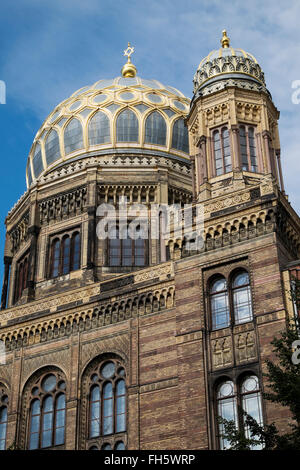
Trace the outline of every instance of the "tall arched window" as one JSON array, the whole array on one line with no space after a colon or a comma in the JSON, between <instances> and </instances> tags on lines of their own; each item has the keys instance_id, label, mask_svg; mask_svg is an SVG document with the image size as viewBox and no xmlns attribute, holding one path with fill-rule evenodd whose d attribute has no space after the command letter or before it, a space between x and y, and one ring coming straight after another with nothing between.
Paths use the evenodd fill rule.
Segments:
<instances>
[{"instance_id":1,"label":"tall arched window","mask_svg":"<svg viewBox=\"0 0 300 470\"><path fill-rule=\"evenodd\" d=\"M109 119L105 113L99 111L90 119L88 129L89 141L89 145L96 145L110 142L110 123Z\"/></svg>"},{"instance_id":2,"label":"tall arched window","mask_svg":"<svg viewBox=\"0 0 300 470\"><path fill-rule=\"evenodd\" d=\"M184 122L184 119L180 118L180 119L176 120L173 126L172 141L172 148L175 149L188 153L189 153L189 144L188 131L187 127Z\"/></svg>"},{"instance_id":3,"label":"tall arched window","mask_svg":"<svg viewBox=\"0 0 300 470\"><path fill-rule=\"evenodd\" d=\"M234 386L234 382L227 380L221 384L218 388L217 395L217 406L218 416L229 421L234 421L235 424L238 425L236 398ZM220 448L223 450L229 447L229 443L224 436L224 426L221 422L219 425L219 434Z\"/></svg>"},{"instance_id":4,"label":"tall arched window","mask_svg":"<svg viewBox=\"0 0 300 470\"><path fill-rule=\"evenodd\" d=\"M21 296L24 290L27 286L28 277L29 261L29 255L28 253L22 257L20 261L18 261L16 269L16 273L15 294L15 301L17 301Z\"/></svg>"},{"instance_id":5,"label":"tall arched window","mask_svg":"<svg viewBox=\"0 0 300 470\"><path fill-rule=\"evenodd\" d=\"M242 407L244 411L254 419L256 420L259 425L263 425L263 419L261 401L261 397L258 378L254 375L250 375L245 377L241 384L241 397ZM249 428L245 426L246 437L250 438L251 434ZM254 445L252 449L259 450L261 447L261 445Z\"/></svg>"},{"instance_id":6,"label":"tall arched window","mask_svg":"<svg viewBox=\"0 0 300 470\"><path fill-rule=\"evenodd\" d=\"M76 233L72 235L72 249L71 270L76 270L80 268L80 234L78 233Z\"/></svg>"},{"instance_id":7,"label":"tall arched window","mask_svg":"<svg viewBox=\"0 0 300 470\"><path fill-rule=\"evenodd\" d=\"M60 261L60 241L61 240L57 239L52 242L51 252L51 277L56 277L59 275Z\"/></svg>"},{"instance_id":8,"label":"tall arched window","mask_svg":"<svg viewBox=\"0 0 300 470\"><path fill-rule=\"evenodd\" d=\"M71 245L71 241L69 236L65 236L62 241L62 274L68 274L70 271L70 265Z\"/></svg>"},{"instance_id":9,"label":"tall arched window","mask_svg":"<svg viewBox=\"0 0 300 470\"><path fill-rule=\"evenodd\" d=\"M70 233L66 235L62 235L61 238L54 238L51 243L50 252L50 276L51 278L67 274L71 271L76 270L80 268L80 256L81 252L80 247L81 243L80 238L80 233L76 231Z\"/></svg>"},{"instance_id":10,"label":"tall arched window","mask_svg":"<svg viewBox=\"0 0 300 470\"><path fill-rule=\"evenodd\" d=\"M145 125L145 143L160 145L166 145L166 124L165 120L161 114L156 111L154 111L147 117Z\"/></svg>"},{"instance_id":11,"label":"tall arched window","mask_svg":"<svg viewBox=\"0 0 300 470\"><path fill-rule=\"evenodd\" d=\"M239 128L240 146L242 169L246 171L258 172L258 167L257 160L255 139L254 128L250 126L242 125Z\"/></svg>"},{"instance_id":12,"label":"tall arched window","mask_svg":"<svg viewBox=\"0 0 300 470\"><path fill-rule=\"evenodd\" d=\"M229 305L228 296L227 285L226 281L224 277L218 277L212 284L210 290L210 301L211 311L212 325L212 329L217 329L226 327L230 324Z\"/></svg>"},{"instance_id":13,"label":"tall arched window","mask_svg":"<svg viewBox=\"0 0 300 470\"><path fill-rule=\"evenodd\" d=\"M64 140L65 154L68 154L83 148L83 135L82 126L79 120L75 118L73 118L66 127L64 131Z\"/></svg>"},{"instance_id":14,"label":"tall arched window","mask_svg":"<svg viewBox=\"0 0 300 470\"><path fill-rule=\"evenodd\" d=\"M48 136L45 142L45 149L47 164L49 165L55 161L60 158L60 153L59 138L57 132L53 129Z\"/></svg>"},{"instance_id":15,"label":"tall arched window","mask_svg":"<svg viewBox=\"0 0 300 470\"><path fill-rule=\"evenodd\" d=\"M6 448L6 437L7 433L8 415L8 396L7 396L5 388L1 389L0 390L0 450L5 450Z\"/></svg>"},{"instance_id":16,"label":"tall arched window","mask_svg":"<svg viewBox=\"0 0 300 470\"><path fill-rule=\"evenodd\" d=\"M233 307L234 311L234 319L236 324L243 323L252 320L253 316L252 311L251 292L249 274L245 271L241 271L236 274L233 279L232 282Z\"/></svg>"},{"instance_id":17,"label":"tall arched window","mask_svg":"<svg viewBox=\"0 0 300 470\"><path fill-rule=\"evenodd\" d=\"M118 115L116 125L116 130L117 142L138 142L139 138L139 127L138 120L134 112L129 109L125 109Z\"/></svg>"},{"instance_id":18,"label":"tall arched window","mask_svg":"<svg viewBox=\"0 0 300 470\"><path fill-rule=\"evenodd\" d=\"M232 171L230 138L229 133L227 126L222 128L214 131L213 134L213 145L215 166L215 170L216 176L224 174Z\"/></svg>"},{"instance_id":19,"label":"tall arched window","mask_svg":"<svg viewBox=\"0 0 300 470\"><path fill-rule=\"evenodd\" d=\"M125 448L126 432L127 397L126 396L126 376L124 367L120 360L113 358L109 358L102 361L91 368L88 375L89 399L88 410L88 440L91 442L89 448L110 450L114 448L120 450Z\"/></svg>"},{"instance_id":20,"label":"tall arched window","mask_svg":"<svg viewBox=\"0 0 300 470\"><path fill-rule=\"evenodd\" d=\"M48 373L34 383L30 391L31 402L29 409L29 420L27 445L29 450L52 447L56 446L63 445L65 440L65 413L66 411L65 396L66 383L62 378L60 373Z\"/></svg>"},{"instance_id":21,"label":"tall arched window","mask_svg":"<svg viewBox=\"0 0 300 470\"><path fill-rule=\"evenodd\" d=\"M259 425L263 425L263 420L261 400L261 396L258 378L254 374L250 374L241 378L236 385L230 380L223 381L217 388L217 415L228 421L233 421L237 429L243 430L247 438L251 437L250 431L245 423L245 418L241 410L245 411L249 415L256 420ZM221 423L218 424L219 432L219 445L222 450L228 449L230 445L224 434L224 425ZM262 448L262 444L252 445L252 449L258 450Z\"/></svg>"}]
</instances>

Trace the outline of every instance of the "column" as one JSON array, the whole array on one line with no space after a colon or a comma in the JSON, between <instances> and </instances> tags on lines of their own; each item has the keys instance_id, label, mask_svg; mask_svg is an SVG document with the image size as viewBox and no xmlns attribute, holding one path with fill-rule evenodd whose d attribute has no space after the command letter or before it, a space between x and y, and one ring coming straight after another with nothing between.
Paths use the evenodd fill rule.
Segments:
<instances>
[{"instance_id":1,"label":"column","mask_svg":"<svg viewBox=\"0 0 300 470\"><path fill-rule=\"evenodd\" d=\"M233 147L232 158L233 156L232 166L233 170L240 171L241 171L241 161L240 154L239 135L239 129L238 125L232 125L231 128L233 136Z\"/></svg>"},{"instance_id":2,"label":"column","mask_svg":"<svg viewBox=\"0 0 300 470\"><path fill-rule=\"evenodd\" d=\"M28 235L31 235L31 240L29 258L29 265L27 283L27 288L29 289L30 295L33 295L35 277L36 263L37 247L37 243L38 235L40 231L40 227L37 226L37 225L33 225L28 228Z\"/></svg>"}]
</instances>

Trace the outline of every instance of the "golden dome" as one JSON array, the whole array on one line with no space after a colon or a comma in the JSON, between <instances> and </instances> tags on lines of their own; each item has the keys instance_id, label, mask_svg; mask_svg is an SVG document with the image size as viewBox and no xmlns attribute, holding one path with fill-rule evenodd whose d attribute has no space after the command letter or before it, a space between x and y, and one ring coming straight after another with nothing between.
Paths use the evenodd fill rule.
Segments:
<instances>
[{"instance_id":1,"label":"golden dome","mask_svg":"<svg viewBox=\"0 0 300 470\"><path fill-rule=\"evenodd\" d=\"M36 135L28 157L26 176L28 187L43 176L66 163L97 155L107 155L120 152L133 154L158 155L184 160L188 160L188 133L183 121L189 111L190 100L175 88L163 85L158 80L150 80L139 77L131 77L127 76L101 80L90 86L84 87L73 93L71 97L60 103L46 119Z\"/></svg>"}]
</instances>

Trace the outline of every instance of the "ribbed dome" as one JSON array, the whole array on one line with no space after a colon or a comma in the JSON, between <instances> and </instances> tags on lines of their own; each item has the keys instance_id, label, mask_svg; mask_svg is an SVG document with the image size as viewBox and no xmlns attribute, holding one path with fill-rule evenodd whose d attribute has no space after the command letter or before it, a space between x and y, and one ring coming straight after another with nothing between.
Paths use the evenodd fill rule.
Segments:
<instances>
[{"instance_id":1,"label":"ribbed dome","mask_svg":"<svg viewBox=\"0 0 300 470\"><path fill-rule=\"evenodd\" d=\"M27 170L27 186L59 165L88 156L96 151L98 155L121 151L139 152L143 149L161 152L188 159L188 133L184 123L184 119L189 111L190 100L174 87L165 86L156 80L148 80L137 77L128 78L118 77L114 79L101 80L90 86L84 87L75 92L69 98L58 105L45 121L37 133L28 157Z\"/></svg>"},{"instance_id":2,"label":"ribbed dome","mask_svg":"<svg viewBox=\"0 0 300 470\"><path fill-rule=\"evenodd\" d=\"M194 94L198 93L208 86L209 87L214 83L218 81L231 79L251 81L265 88L264 74L255 57L251 54L239 48L234 48L229 46L229 39L226 34L226 31L223 31L222 47L209 53L200 63L194 77Z\"/></svg>"}]
</instances>

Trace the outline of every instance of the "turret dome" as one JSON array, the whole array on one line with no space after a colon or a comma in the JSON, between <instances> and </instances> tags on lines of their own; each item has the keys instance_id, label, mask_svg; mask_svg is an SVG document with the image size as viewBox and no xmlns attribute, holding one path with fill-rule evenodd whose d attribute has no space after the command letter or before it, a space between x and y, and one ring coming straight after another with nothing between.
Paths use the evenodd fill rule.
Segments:
<instances>
[{"instance_id":1,"label":"turret dome","mask_svg":"<svg viewBox=\"0 0 300 470\"><path fill-rule=\"evenodd\" d=\"M229 39L225 30L223 30L223 36L221 40L222 48L211 51L200 63L194 77L194 97L196 96L208 94L223 88L229 85L233 85L244 88L249 88L267 91L263 72L255 57L251 54L239 48L231 48Z\"/></svg>"}]
</instances>

